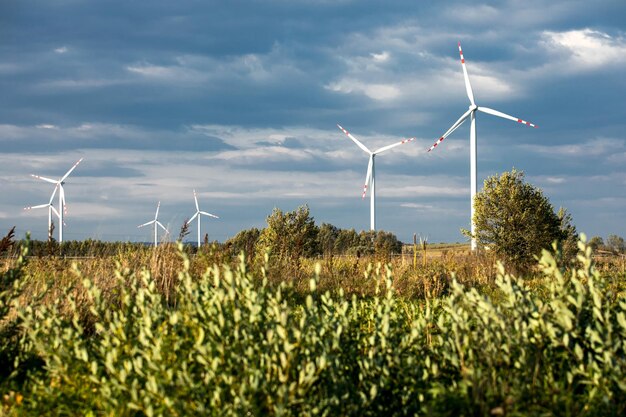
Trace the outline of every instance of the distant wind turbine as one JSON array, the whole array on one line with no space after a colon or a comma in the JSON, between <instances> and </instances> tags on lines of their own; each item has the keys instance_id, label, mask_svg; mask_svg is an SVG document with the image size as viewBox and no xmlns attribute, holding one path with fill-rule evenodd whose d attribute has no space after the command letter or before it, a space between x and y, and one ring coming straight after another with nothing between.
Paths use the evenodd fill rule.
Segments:
<instances>
[{"instance_id":1,"label":"distant wind turbine","mask_svg":"<svg viewBox=\"0 0 626 417\"><path fill-rule=\"evenodd\" d=\"M65 198L65 194L63 186L66 180L75 168L79 165L83 158L80 158L61 178L57 180L37 175L31 174L32 178L33 177L56 185L48 204L41 205L28 208L25 210L29 210L33 208L39 208L49 206L49 229L51 224L51 214L52 210L59 217L59 242L63 242L64 214L67 214L67 210ZM59 192L59 207L58 211L51 205L58 188Z\"/></svg>"},{"instance_id":2,"label":"distant wind turbine","mask_svg":"<svg viewBox=\"0 0 626 417\"><path fill-rule=\"evenodd\" d=\"M475 104L474 97L467 71L460 41L458 45L463 73L465 82L466 92L470 102L469 109L428 149L428 153L436 147L459 127L469 118L471 119L470 134L470 159L471 169L470 167L471 209L470 217L471 223L471 249L475 250L477 246L475 237L474 210L474 199L477 189L477 135L475 117L476 110L478 111L514 121L534 128L538 127L536 125L493 109L485 107L480 107Z\"/></svg>"},{"instance_id":3,"label":"distant wind turbine","mask_svg":"<svg viewBox=\"0 0 626 417\"><path fill-rule=\"evenodd\" d=\"M160 200L157 205L157 207L154 219L141 225L137 226L139 228L150 225L150 224L154 224L154 246L157 247L158 243L158 227L161 227L168 234L168 230L158 221L158 216L160 205Z\"/></svg>"},{"instance_id":4,"label":"distant wind turbine","mask_svg":"<svg viewBox=\"0 0 626 417\"><path fill-rule=\"evenodd\" d=\"M57 187L55 189L50 199L49 203L33 206L25 207L24 210L29 211L35 209L47 207L48 209L48 240L52 239L52 232L51 228L52 224L52 215L53 211L57 218L60 218L59 212L55 209L52 203L55 196Z\"/></svg>"},{"instance_id":5,"label":"distant wind turbine","mask_svg":"<svg viewBox=\"0 0 626 417\"><path fill-rule=\"evenodd\" d=\"M198 248L200 248L201 236L201 216L204 215L209 217L218 218L220 218L219 217L210 213L203 211L200 210L195 189L193 191L196 209L197 210L195 214L190 218L189 223L190 223L195 219L197 218L197 232Z\"/></svg>"},{"instance_id":6,"label":"distant wind turbine","mask_svg":"<svg viewBox=\"0 0 626 417\"><path fill-rule=\"evenodd\" d=\"M382 147L374 151L371 151L351 134L339 124L337 124L338 128L344 132L356 145L369 155L369 162L363 190L362 198L366 197L368 185L370 189L370 227L372 231L376 230L375 199L375 156L378 154L398 146L415 140L415 138L409 138L393 144Z\"/></svg>"}]
</instances>

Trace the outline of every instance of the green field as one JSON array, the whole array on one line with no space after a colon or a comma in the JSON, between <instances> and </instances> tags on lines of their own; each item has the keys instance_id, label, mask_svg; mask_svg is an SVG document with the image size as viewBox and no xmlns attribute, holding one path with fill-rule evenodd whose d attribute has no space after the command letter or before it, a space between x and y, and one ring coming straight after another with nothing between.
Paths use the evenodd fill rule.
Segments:
<instances>
[{"instance_id":1,"label":"green field","mask_svg":"<svg viewBox=\"0 0 626 417\"><path fill-rule=\"evenodd\" d=\"M525 280L510 276L487 255L467 256L465 247L434 247L414 265L412 253L402 257L352 256L290 259L288 264L266 256L237 257L213 245L197 251L170 244L158 248L122 247L116 253L75 260L50 255L4 260L1 287L2 335L0 365L3 415L260 415L374 415L623 415L626 411L626 278L620 258L607 258L594 263L591 249L581 242L578 262L569 266L547 251Z\"/></svg>"}]
</instances>

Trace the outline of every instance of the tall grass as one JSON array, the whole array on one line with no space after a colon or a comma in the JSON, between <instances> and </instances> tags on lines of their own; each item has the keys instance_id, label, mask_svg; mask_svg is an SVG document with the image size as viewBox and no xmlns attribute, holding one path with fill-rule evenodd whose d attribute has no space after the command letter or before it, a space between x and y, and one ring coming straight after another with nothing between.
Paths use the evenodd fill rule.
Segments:
<instances>
[{"instance_id":1,"label":"tall grass","mask_svg":"<svg viewBox=\"0 0 626 417\"><path fill-rule=\"evenodd\" d=\"M3 410L8 415L299 415L622 415L626 410L626 303L620 281L601 274L593 265L591 249L582 241L577 267L566 270L557 258L545 251L537 266L538 276L529 281L511 276L499 265L491 282L471 288L437 270L428 286L412 294L411 276L403 277L387 264L362 268L352 260L312 265L312 273L306 281L269 277L267 264L254 270L242 256L235 265L215 264L201 272L181 249L175 259L159 252L125 265L118 258L115 273L106 279L76 265L68 271L65 286L49 283L58 293L52 298L39 299L34 292L27 297L21 292L35 278L21 260L3 275L2 306L12 306L0 312L19 329L9 353L12 374L2 380ZM362 274L360 284L348 282L350 294L331 281L340 268L356 268ZM397 285L405 285L402 296ZM210 262L210 252L202 262Z\"/></svg>"}]
</instances>

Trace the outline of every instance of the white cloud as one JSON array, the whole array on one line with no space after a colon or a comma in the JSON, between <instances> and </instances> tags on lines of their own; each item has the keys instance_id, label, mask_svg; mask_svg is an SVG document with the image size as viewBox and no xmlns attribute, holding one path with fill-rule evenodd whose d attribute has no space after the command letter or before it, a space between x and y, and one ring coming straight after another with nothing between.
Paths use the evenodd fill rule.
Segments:
<instances>
[{"instance_id":1,"label":"white cloud","mask_svg":"<svg viewBox=\"0 0 626 417\"><path fill-rule=\"evenodd\" d=\"M433 205L424 204L412 203L404 203L400 204L401 207L418 209L419 210L431 210L435 208Z\"/></svg>"},{"instance_id":2,"label":"white cloud","mask_svg":"<svg viewBox=\"0 0 626 417\"><path fill-rule=\"evenodd\" d=\"M543 32L543 42L546 48L561 59L560 64L561 68L567 71L584 71L591 70L603 67L623 65L626 61L626 40L623 38L618 38L612 37L606 33L586 28L584 29L567 31L563 32L555 32L547 31Z\"/></svg>"},{"instance_id":3,"label":"white cloud","mask_svg":"<svg viewBox=\"0 0 626 417\"><path fill-rule=\"evenodd\" d=\"M473 3L469 6L455 4L454 7L447 8L446 14L456 20L466 23L492 24L493 22L498 20L501 16L501 9L489 5Z\"/></svg>"},{"instance_id":4,"label":"white cloud","mask_svg":"<svg viewBox=\"0 0 626 417\"><path fill-rule=\"evenodd\" d=\"M373 59L374 61L379 62L385 62L389 60L390 56L389 52L385 51L384 51L380 53L370 53L370 55Z\"/></svg>"},{"instance_id":5,"label":"white cloud","mask_svg":"<svg viewBox=\"0 0 626 417\"><path fill-rule=\"evenodd\" d=\"M79 79L59 79L41 82L34 85L35 88L52 89L74 89L95 88L99 88L127 84L131 81L117 78L81 78Z\"/></svg>"},{"instance_id":6,"label":"white cloud","mask_svg":"<svg viewBox=\"0 0 626 417\"><path fill-rule=\"evenodd\" d=\"M64 46L54 49L54 52L59 54L63 54L68 52L68 48L65 46Z\"/></svg>"},{"instance_id":7,"label":"white cloud","mask_svg":"<svg viewBox=\"0 0 626 417\"><path fill-rule=\"evenodd\" d=\"M586 142L558 145L550 145L522 144L517 147L546 156L561 159L566 156L573 157L607 156L609 159L621 151L626 148L626 140L622 139L600 138L584 141Z\"/></svg>"},{"instance_id":8,"label":"white cloud","mask_svg":"<svg viewBox=\"0 0 626 417\"><path fill-rule=\"evenodd\" d=\"M384 101L395 99L400 95L400 91L398 87L392 84L369 84L353 79L341 79L343 80L326 85L325 88L332 91L348 94L355 92L363 94L372 99Z\"/></svg>"},{"instance_id":9,"label":"white cloud","mask_svg":"<svg viewBox=\"0 0 626 417\"><path fill-rule=\"evenodd\" d=\"M566 182L566 179L562 177L547 177L546 176L545 181L551 184L562 184Z\"/></svg>"},{"instance_id":10,"label":"white cloud","mask_svg":"<svg viewBox=\"0 0 626 417\"><path fill-rule=\"evenodd\" d=\"M208 158L232 162L247 163L263 163L284 161L287 162L297 162L310 161L314 159L314 155L310 151L306 150L285 148L278 146L272 146L268 147L260 147L248 149L221 152Z\"/></svg>"},{"instance_id":11,"label":"white cloud","mask_svg":"<svg viewBox=\"0 0 626 417\"><path fill-rule=\"evenodd\" d=\"M442 180L436 181L430 180L434 185L414 185L398 186L392 189L383 189L381 194L384 196L395 197L405 197L409 196L424 197L464 197L469 195L469 189L465 187L441 184L440 186L435 183ZM411 182L416 183L414 177Z\"/></svg>"},{"instance_id":12,"label":"white cloud","mask_svg":"<svg viewBox=\"0 0 626 417\"><path fill-rule=\"evenodd\" d=\"M202 83L209 79L210 73L204 72L198 69L177 65L168 66L154 65L147 63L139 63L141 64L130 65L126 67L127 71L152 80L172 82L176 84L181 83Z\"/></svg>"},{"instance_id":13,"label":"white cloud","mask_svg":"<svg viewBox=\"0 0 626 417\"><path fill-rule=\"evenodd\" d=\"M434 214L438 216L444 216L448 217L452 216L457 217L463 217L467 216L467 211L466 211L445 206L424 204L416 203L401 203L400 206L404 208L413 209L419 213L425 213Z\"/></svg>"}]
</instances>

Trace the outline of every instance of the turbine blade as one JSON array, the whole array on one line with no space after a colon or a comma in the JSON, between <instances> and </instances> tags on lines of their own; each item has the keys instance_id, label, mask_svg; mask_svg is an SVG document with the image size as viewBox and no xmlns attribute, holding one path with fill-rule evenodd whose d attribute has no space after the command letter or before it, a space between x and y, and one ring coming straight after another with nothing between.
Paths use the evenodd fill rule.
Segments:
<instances>
[{"instance_id":1,"label":"turbine blade","mask_svg":"<svg viewBox=\"0 0 626 417\"><path fill-rule=\"evenodd\" d=\"M463 71L464 75L466 90L468 97L472 105L476 105L475 104L473 93L468 75L465 63L464 55L463 54L460 41L459 41L458 45L461 61Z\"/></svg>"},{"instance_id":2,"label":"turbine blade","mask_svg":"<svg viewBox=\"0 0 626 417\"><path fill-rule=\"evenodd\" d=\"M156 221L156 224L162 228L166 233L170 233L168 231L160 222Z\"/></svg>"},{"instance_id":3,"label":"turbine blade","mask_svg":"<svg viewBox=\"0 0 626 417\"><path fill-rule=\"evenodd\" d=\"M197 196L195 189L194 188L193 192L195 203L195 204L197 211L199 211L199 207L198 203Z\"/></svg>"},{"instance_id":4,"label":"turbine blade","mask_svg":"<svg viewBox=\"0 0 626 417\"><path fill-rule=\"evenodd\" d=\"M52 203L55 197L59 184L57 182L57 184L54 189L49 201L49 204L52 205Z\"/></svg>"},{"instance_id":5,"label":"turbine blade","mask_svg":"<svg viewBox=\"0 0 626 417\"><path fill-rule=\"evenodd\" d=\"M160 200L157 205L157 207L155 215L155 221L157 220L160 207Z\"/></svg>"},{"instance_id":6,"label":"turbine blade","mask_svg":"<svg viewBox=\"0 0 626 417\"><path fill-rule=\"evenodd\" d=\"M66 173L59 181L62 182L68 177L71 173L80 163L83 159L84 158L80 158Z\"/></svg>"},{"instance_id":7,"label":"turbine blade","mask_svg":"<svg viewBox=\"0 0 626 417\"><path fill-rule=\"evenodd\" d=\"M45 177L33 174L31 174L32 177L38 179L51 183L56 184L59 182L56 180L55 180Z\"/></svg>"},{"instance_id":8,"label":"turbine blade","mask_svg":"<svg viewBox=\"0 0 626 417\"><path fill-rule=\"evenodd\" d=\"M197 217L200 212L199 211L195 213L188 221L188 223L190 223Z\"/></svg>"},{"instance_id":9,"label":"turbine blade","mask_svg":"<svg viewBox=\"0 0 626 417\"><path fill-rule=\"evenodd\" d=\"M377 154L393 148L400 145L414 141L416 138L412 137L414 138L403 139L402 141L394 143L395 144L388 145L378 149L372 153Z\"/></svg>"},{"instance_id":10,"label":"turbine blade","mask_svg":"<svg viewBox=\"0 0 626 417\"><path fill-rule=\"evenodd\" d=\"M459 127L460 127L469 116L472 110L467 110L445 133L428 149L427 153L431 151L435 148L446 138L451 134Z\"/></svg>"},{"instance_id":11,"label":"turbine blade","mask_svg":"<svg viewBox=\"0 0 626 417\"><path fill-rule=\"evenodd\" d=\"M485 107L479 107L476 109L485 113L489 114L521 123L531 127L535 128L537 127L536 125L518 118L509 115L493 109Z\"/></svg>"},{"instance_id":12,"label":"turbine blade","mask_svg":"<svg viewBox=\"0 0 626 417\"><path fill-rule=\"evenodd\" d=\"M198 212L201 214L215 218L219 218L219 217L210 213L203 211Z\"/></svg>"},{"instance_id":13,"label":"turbine blade","mask_svg":"<svg viewBox=\"0 0 626 417\"><path fill-rule=\"evenodd\" d=\"M151 224L155 223L155 220L153 220L148 222L147 222L141 225L137 226L139 228L150 225Z\"/></svg>"},{"instance_id":14,"label":"turbine blade","mask_svg":"<svg viewBox=\"0 0 626 417\"><path fill-rule=\"evenodd\" d=\"M51 205L49 204L43 204L39 205L26 207L23 209L27 211L29 210L41 208L48 207Z\"/></svg>"},{"instance_id":15,"label":"turbine blade","mask_svg":"<svg viewBox=\"0 0 626 417\"><path fill-rule=\"evenodd\" d=\"M59 218L61 217L60 214L53 205L49 205L50 209L54 212L58 219ZM65 222L64 223L65 225Z\"/></svg>"},{"instance_id":16,"label":"turbine blade","mask_svg":"<svg viewBox=\"0 0 626 417\"><path fill-rule=\"evenodd\" d=\"M371 180L371 176L373 161L373 154L369 159L368 167L366 175L365 182L363 190L362 198L365 198L368 186L370 184Z\"/></svg>"},{"instance_id":17,"label":"turbine blade","mask_svg":"<svg viewBox=\"0 0 626 417\"><path fill-rule=\"evenodd\" d=\"M364 145L359 141L345 129L341 126L342 125L337 124L338 128L344 132L352 141L364 151L369 154L371 154L371 151Z\"/></svg>"}]
</instances>

